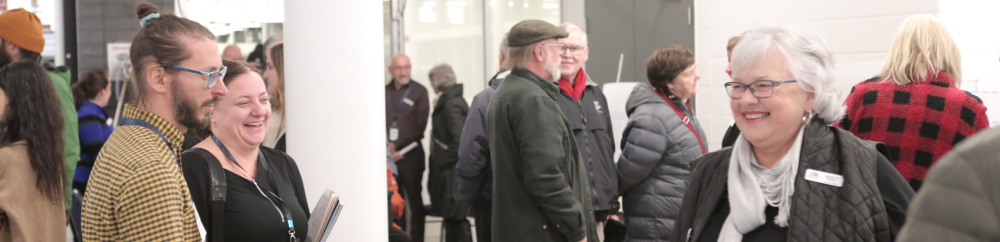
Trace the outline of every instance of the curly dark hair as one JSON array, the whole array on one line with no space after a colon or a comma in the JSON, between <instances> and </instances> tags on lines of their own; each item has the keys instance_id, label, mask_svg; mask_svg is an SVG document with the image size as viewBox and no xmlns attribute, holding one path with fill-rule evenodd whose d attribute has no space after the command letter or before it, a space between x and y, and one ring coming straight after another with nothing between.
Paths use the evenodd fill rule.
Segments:
<instances>
[{"instance_id":1,"label":"curly dark hair","mask_svg":"<svg viewBox=\"0 0 1000 242\"><path fill-rule=\"evenodd\" d=\"M669 45L659 49L648 59L646 66L648 80L651 86L660 90L669 95L673 95L667 87L667 83L672 83L677 76L687 68L692 65L695 61L693 52L679 45Z\"/></svg>"},{"instance_id":2,"label":"curly dark hair","mask_svg":"<svg viewBox=\"0 0 1000 242\"><path fill-rule=\"evenodd\" d=\"M21 141L26 141L30 165L36 174L36 187L52 201L61 203L63 197L64 179L65 175L64 171L63 140L61 135L63 130L63 118L60 112L60 104L53 86L52 82L45 71L39 64L32 61L19 61L7 65L0 70L0 88L7 94L8 103L2 118L3 122L0 128L0 147L6 147Z\"/></svg>"}]
</instances>

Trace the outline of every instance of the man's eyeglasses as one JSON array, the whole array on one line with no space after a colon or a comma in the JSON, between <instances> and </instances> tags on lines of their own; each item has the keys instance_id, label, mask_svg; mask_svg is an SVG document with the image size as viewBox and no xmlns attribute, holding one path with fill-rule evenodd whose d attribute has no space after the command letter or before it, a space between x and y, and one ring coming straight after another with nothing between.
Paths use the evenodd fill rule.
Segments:
<instances>
[{"instance_id":1,"label":"man's eyeglasses","mask_svg":"<svg viewBox=\"0 0 1000 242\"><path fill-rule=\"evenodd\" d=\"M413 67L409 65L406 66L390 66L390 69L396 71L404 69L410 69Z\"/></svg>"},{"instance_id":2,"label":"man's eyeglasses","mask_svg":"<svg viewBox=\"0 0 1000 242\"><path fill-rule=\"evenodd\" d=\"M587 47L577 46L568 46L564 44L543 44L543 46L556 46L560 48L561 53L565 53L569 52L575 55L581 54L582 50L587 49Z\"/></svg>"},{"instance_id":3,"label":"man's eyeglasses","mask_svg":"<svg viewBox=\"0 0 1000 242\"><path fill-rule=\"evenodd\" d=\"M192 73L199 74L206 76L206 88L213 88L219 81L219 80L223 79L227 71L227 67L223 66L221 70L214 72L205 72L186 68L178 66L171 66L171 68L183 71Z\"/></svg>"},{"instance_id":4,"label":"man's eyeglasses","mask_svg":"<svg viewBox=\"0 0 1000 242\"><path fill-rule=\"evenodd\" d=\"M798 82L795 80L778 81L764 80L754 82L749 85L744 85L737 82L729 82L725 83L725 87L729 96L733 99L740 99L746 92L748 88L753 96L759 98L766 98L772 96L774 91L774 87L780 84Z\"/></svg>"}]
</instances>

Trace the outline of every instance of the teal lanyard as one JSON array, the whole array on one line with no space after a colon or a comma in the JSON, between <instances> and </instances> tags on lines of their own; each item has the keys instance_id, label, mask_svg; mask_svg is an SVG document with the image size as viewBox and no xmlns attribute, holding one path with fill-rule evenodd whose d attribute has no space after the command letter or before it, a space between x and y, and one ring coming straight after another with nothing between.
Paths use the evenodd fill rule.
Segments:
<instances>
[{"instance_id":1,"label":"teal lanyard","mask_svg":"<svg viewBox=\"0 0 1000 242\"><path fill-rule=\"evenodd\" d=\"M275 208L287 223L289 231L290 241L296 241L294 226L290 211L279 196L268 190L261 188L253 178L249 180L255 185L258 190ZM214 142L220 149L227 158L249 176L249 174L235 159L226 147L217 137L213 135L212 139ZM266 169L266 159L261 152L258 152L258 159L260 166L258 170L263 171L264 175L269 175ZM275 184L274 177L269 177L269 183L277 189L279 187Z\"/></svg>"}]
</instances>

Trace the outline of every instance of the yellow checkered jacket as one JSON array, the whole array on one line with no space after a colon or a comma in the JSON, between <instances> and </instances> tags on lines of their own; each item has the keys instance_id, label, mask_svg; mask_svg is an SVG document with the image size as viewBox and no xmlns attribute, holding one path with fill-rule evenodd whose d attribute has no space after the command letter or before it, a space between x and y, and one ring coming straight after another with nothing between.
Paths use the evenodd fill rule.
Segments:
<instances>
[{"instance_id":1,"label":"yellow checkered jacket","mask_svg":"<svg viewBox=\"0 0 1000 242\"><path fill-rule=\"evenodd\" d=\"M92 171L83 204L82 215L82 228L84 241L201 241L196 221L195 212L179 162L183 136L177 129L160 117L126 104L121 118L132 118L142 120L158 128L170 143L166 144L158 135L148 128L132 125L123 125L116 128L99 154Z\"/></svg>"}]
</instances>

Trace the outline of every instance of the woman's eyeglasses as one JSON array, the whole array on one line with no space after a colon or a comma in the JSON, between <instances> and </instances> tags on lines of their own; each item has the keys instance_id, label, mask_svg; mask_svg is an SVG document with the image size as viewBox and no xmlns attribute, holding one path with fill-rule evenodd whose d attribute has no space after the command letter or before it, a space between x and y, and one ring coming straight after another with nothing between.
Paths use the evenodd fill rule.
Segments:
<instances>
[{"instance_id":1,"label":"woman's eyeglasses","mask_svg":"<svg viewBox=\"0 0 1000 242\"><path fill-rule=\"evenodd\" d=\"M740 99L748 89L754 97L761 98L766 98L772 96L774 92L774 87L780 84L798 82L795 80L778 81L764 80L760 80L747 85L736 82L729 82L725 83L725 87L729 96L733 99Z\"/></svg>"}]
</instances>

